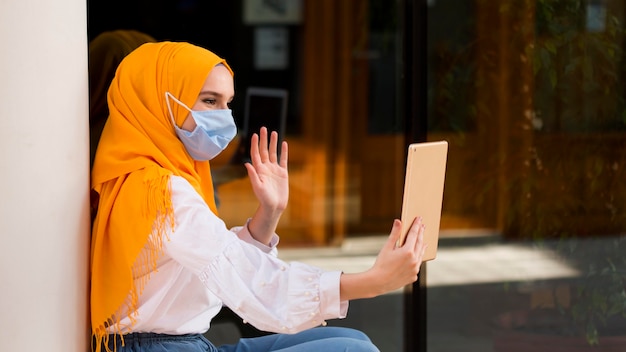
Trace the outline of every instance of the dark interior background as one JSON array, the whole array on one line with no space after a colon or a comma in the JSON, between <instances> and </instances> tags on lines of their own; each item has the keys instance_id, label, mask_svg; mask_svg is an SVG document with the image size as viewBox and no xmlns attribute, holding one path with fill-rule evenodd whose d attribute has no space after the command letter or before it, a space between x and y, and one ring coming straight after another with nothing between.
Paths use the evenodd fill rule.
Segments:
<instances>
[{"instance_id":1,"label":"dark interior background","mask_svg":"<svg viewBox=\"0 0 626 352\"><path fill-rule=\"evenodd\" d=\"M298 134L300 130L299 111L299 71L297 66L301 52L300 38L301 34L301 25L287 25L289 36L289 63L286 69L278 70L258 70L254 68L254 31L256 26L244 24L242 12L242 1L184 0L88 0L88 37L90 41L104 31L120 29L134 29L153 36L156 40L185 41L207 48L227 60L235 73L235 83L236 95L232 108L238 127L242 128L245 88L251 86L258 86L288 89L289 95L287 126L286 134Z\"/></svg>"}]
</instances>

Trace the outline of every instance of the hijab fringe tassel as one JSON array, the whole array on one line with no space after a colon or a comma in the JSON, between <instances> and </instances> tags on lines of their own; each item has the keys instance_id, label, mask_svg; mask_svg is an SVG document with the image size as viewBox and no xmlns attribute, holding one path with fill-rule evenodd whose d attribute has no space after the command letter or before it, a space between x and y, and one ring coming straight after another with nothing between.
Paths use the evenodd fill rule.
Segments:
<instances>
[{"instance_id":1,"label":"hijab fringe tassel","mask_svg":"<svg viewBox=\"0 0 626 352\"><path fill-rule=\"evenodd\" d=\"M173 231L175 226L175 220L171 198L170 179L170 174L162 173L159 177L150 178L144 181L149 191L142 216L148 219L152 219L152 230L148 236L146 250L141 251L131 269L135 278L140 279L132 286L125 304L127 311L133 312L129 315L131 327L136 323L138 311L138 299L150 278L150 272L156 270L158 260L163 248L164 240L169 242L169 233ZM106 352L117 352L117 337L121 339L121 345L125 346L124 337L121 332L123 327L119 317L112 315L109 319L96 329L94 333L95 352L101 352L104 344ZM110 351L109 344L111 336L114 336L114 350ZM110 335L107 329L112 326L115 331Z\"/></svg>"}]
</instances>

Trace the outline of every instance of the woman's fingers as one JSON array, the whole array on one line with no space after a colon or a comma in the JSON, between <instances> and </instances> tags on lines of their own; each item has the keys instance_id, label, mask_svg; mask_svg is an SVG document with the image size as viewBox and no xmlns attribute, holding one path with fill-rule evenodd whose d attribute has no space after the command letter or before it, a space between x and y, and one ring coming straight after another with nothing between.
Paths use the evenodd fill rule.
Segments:
<instances>
[{"instance_id":1,"label":"woman's fingers","mask_svg":"<svg viewBox=\"0 0 626 352\"><path fill-rule=\"evenodd\" d=\"M410 246L418 257L421 264L423 258L427 247L424 236L425 236L426 225L423 222L423 218L419 217L414 220L414 221L407 235L407 243L404 245Z\"/></svg>"},{"instance_id":2,"label":"woman's fingers","mask_svg":"<svg viewBox=\"0 0 626 352\"><path fill-rule=\"evenodd\" d=\"M414 247L414 250L421 255L423 252L425 246L424 243L425 225L423 222L422 218L420 216L419 221L412 226L412 230L416 232Z\"/></svg>"},{"instance_id":3,"label":"woman's fingers","mask_svg":"<svg viewBox=\"0 0 626 352\"><path fill-rule=\"evenodd\" d=\"M425 231L425 225L421 217L414 218L414 220L407 234L406 239L404 245L406 248L414 253L416 259L417 271L421 265L427 246L424 239Z\"/></svg>"},{"instance_id":4,"label":"woman's fingers","mask_svg":"<svg viewBox=\"0 0 626 352\"><path fill-rule=\"evenodd\" d=\"M278 133L276 131L272 131L270 135L269 152L269 158L270 162L275 163L278 161L277 154L278 137Z\"/></svg>"},{"instance_id":5,"label":"woman's fingers","mask_svg":"<svg viewBox=\"0 0 626 352\"><path fill-rule=\"evenodd\" d=\"M407 246L409 248L415 248L416 245L418 241L418 239L422 225L422 218L420 217L416 217L413 221L406 235L405 241L403 245L403 246Z\"/></svg>"},{"instance_id":6,"label":"woman's fingers","mask_svg":"<svg viewBox=\"0 0 626 352\"><path fill-rule=\"evenodd\" d=\"M288 144L285 140L284 142L283 140L281 148L280 162L280 166L286 169L287 168L288 160Z\"/></svg>"},{"instance_id":7,"label":"woman's fingers","mask_svg":"<svg viewBox=\"0 0 626 352\"><path fill-rule=\"evenodd\" d=\"M259 134L253 134L251 142L251 158L256 162L265 162L278 163L278 134L276 131L272 131L268 137L268 131L266 127L261 127ZM287 159L286 142L282 142L283 150L281 154L280 165L286 167ZM257 160L254 156L258 156Z\"/></svg>"},{"instance_id":8,"label":"woman's fingers","mask_svg":"<svg viewBox=\"0 0 626 352\"><path fill-rule=\"evenodd\" d=\"M264 162L268 160L269 159L268 144L267 128L262 126L260 130L259 145L261 161Z\"/></svg>"},{"instance_id":9,"label":"woman's fingers","mask_svg":"<svg viewBox=\"0 0 626 352\"><path fill-rule=\"evenodd\" d=\"M386 246L388 250L392 250L396 248L397 247L402 247L397 245L400 238L402 226L401 220L395 219L393 223L392 229L389 236L388 240L385 245Z\"/></svg>"},{"instance_id":10,"label":"woman's fingers","mask_svg":"<svg viewBox=\"0 0 626 352\"><path fill-rule=\"evenodd\" d=\"M255 165L259 164L261 161L261 159L259 155L259 135L255 133L254 133L251 138L250 156L251 158L252 163Z\"/></svg>"}]
</instances>

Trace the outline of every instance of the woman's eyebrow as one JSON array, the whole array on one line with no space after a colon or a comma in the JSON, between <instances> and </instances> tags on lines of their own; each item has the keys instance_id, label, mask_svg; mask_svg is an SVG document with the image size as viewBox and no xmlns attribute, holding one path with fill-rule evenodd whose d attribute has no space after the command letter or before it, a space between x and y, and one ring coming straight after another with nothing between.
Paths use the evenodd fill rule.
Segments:
<instances>
[{"instance_id":1,"label":"woman's eyebrow","mask_svg":"<svg viewBox=\"0 0 626 352\"><path fill-rule=\"evenodd\" d=\"M226 97L222 94L214 91L201 91L199 94L199 96L204 97L209 96L218 98L222 98ZM234 98L234 96L231 96L229 100L235 99Z\"/></svg>"},{"instance_id":2,"label":"woman's eyebrow","mask_svg":"<svg viewBox=\"0 0 626 352\"><path fill-rule=\"evenodd\" d=\"M209 95L218 97L222 97L222 94L218 93L219 92L209 91L201 91L199 95Z\"/></svg>"}]
</instances>

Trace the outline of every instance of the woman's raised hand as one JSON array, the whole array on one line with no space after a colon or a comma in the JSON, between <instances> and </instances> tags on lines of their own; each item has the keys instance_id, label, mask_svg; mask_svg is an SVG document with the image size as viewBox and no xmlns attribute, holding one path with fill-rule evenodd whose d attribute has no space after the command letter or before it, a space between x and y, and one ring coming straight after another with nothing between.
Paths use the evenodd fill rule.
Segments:
<instances>
[{"instance_id":1,"label":"woman's raised hand","mask_svg":"<svg viewBox=\"0 0 626 352\"><path fill-rule=\"evenodd\" d=\"M264 211L270 213L281 213L287 206L289 195L289 188L287 164L288 158L288 148L286 140L282 142L280 160L278 158L278 135L276 131L271 132L268 145L268 132L266 127L260 128L260 136L255 133L251 138L251 163L245 163L251 183L254 192Z\"/></svg>"}]
</instances>

